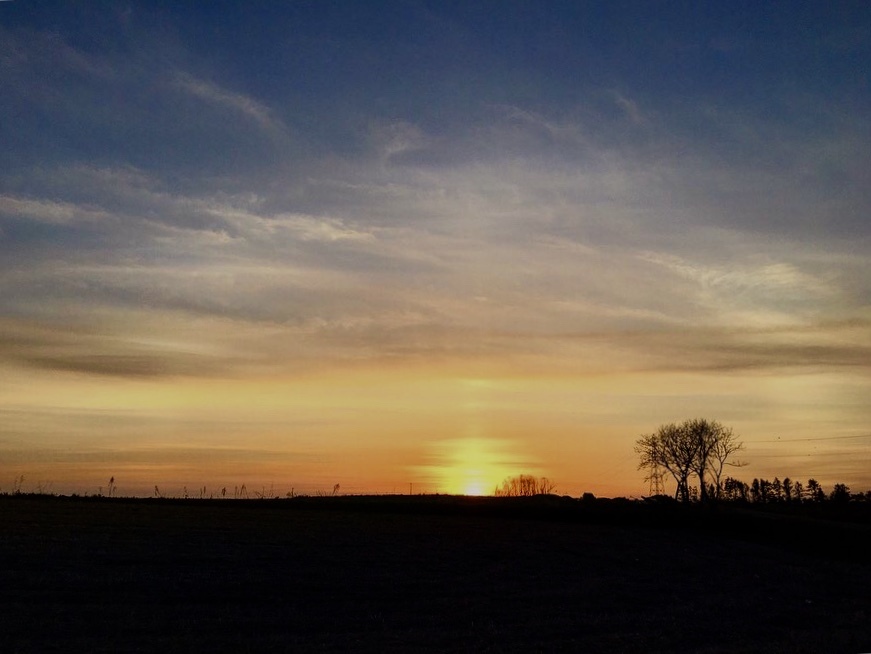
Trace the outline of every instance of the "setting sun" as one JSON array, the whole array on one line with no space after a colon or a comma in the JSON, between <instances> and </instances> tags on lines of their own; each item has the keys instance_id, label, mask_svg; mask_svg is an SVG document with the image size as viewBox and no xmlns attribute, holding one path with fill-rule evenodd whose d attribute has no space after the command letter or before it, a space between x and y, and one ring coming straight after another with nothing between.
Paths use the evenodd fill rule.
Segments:
<instances>
[{"instance_id":1,"label":"setting sun","mask_svg":"<svg viewBox=\"0 0 871 654\"><path fill-rule=\"evenodd\" d=\"M431 477L439 492L479 496L492 494L505 478L517 473L528 466L517 453L513 452L511 442L480 437L471 437L464 439L447 440L437 444L431 465L423 467L421 471Z\"/></svg>"},{"instance_id":2,"label":"setting sun","mask_svg":"<svg viewBox=\"0 0 871 654\"><path fill-rule=\"evenodd\" d=\"M487 494L487 490L484 486L483 482L475 481L470 481L466 486L463 494L471 496L479 496Z\"/></svg>"}]
</instances>

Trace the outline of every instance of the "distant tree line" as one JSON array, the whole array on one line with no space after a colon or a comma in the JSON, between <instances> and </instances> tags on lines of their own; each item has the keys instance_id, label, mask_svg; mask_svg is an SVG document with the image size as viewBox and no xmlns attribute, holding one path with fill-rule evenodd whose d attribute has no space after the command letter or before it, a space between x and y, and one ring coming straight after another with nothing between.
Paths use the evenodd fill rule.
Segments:
<instances>
[{"instance_id":1,"label":"distant tree line","mask_svg":"<svg viewBox=\"0 0 871 654\"><path fill-rule=\"evenodd\" d=\"M751 484L729 477L724 480L722 497L724 501L743 502L759 504L819 503L828 502L836 503L859 502L871 502L871 490L864 492L851 492L849 487L842 483L836 483L828 494L818 482L812 478L805 483L785 477L781 480L777 476L773 480L753 478Z\"/></svg>"},{"instance_id":2,"label":"distant tree line","mask_svg":"<svg viewBox=\"0 0 871 654\"><path fill-rule=\"evenodd\" d=\"M663 478L670 475L676 483L675 499L685 502L705 502L714 500L763 504L871 501L871 491L854 493L844 484L836 483L828 495L813 477L804 484L789 478L755 479L750 484L723 474L727 467L740 467L747 464L733 459L744 447L732 430L713 420L694 419L678 424L672 423L661 426L655 433L643 435L636 441L635 450L639 457L639 468L648 471L645 479L657 493L661 492ZM697 484L691 485L690 480L695 480Z\"/></svg>"}]
</instances>

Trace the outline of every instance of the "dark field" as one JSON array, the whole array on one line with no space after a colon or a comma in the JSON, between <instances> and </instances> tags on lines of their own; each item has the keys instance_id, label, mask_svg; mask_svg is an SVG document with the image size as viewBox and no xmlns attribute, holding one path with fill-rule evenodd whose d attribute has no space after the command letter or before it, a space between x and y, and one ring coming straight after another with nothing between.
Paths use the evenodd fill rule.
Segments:
<instances>
[{"instance_id":1,"label":"dark field","mask_svg":"<svg viewBox=\"0 0 871 654\"><path fill-rule=\"evenodd\" d=\"M690 518L655 507L598 506L585 514L564 503L538 505L452 498L313 498L309 500L190 502L0 497L0 652L96 651L223 652L305 651L858 652L871 650L871 559L867 524L830 523L807 517L717 515Z\"/></svg>"}]
</instances>

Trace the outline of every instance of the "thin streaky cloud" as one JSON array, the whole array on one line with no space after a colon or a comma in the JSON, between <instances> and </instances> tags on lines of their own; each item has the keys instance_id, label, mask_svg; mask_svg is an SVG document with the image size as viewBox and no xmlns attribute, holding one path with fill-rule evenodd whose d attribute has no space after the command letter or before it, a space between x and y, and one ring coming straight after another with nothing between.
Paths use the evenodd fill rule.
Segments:
<instances>
[{"instance_id":1,"label":"thin streaky cloud","mask_svg":"<svg viewBox=\"0 0 871 654\"><path fill-rule=\"evenodd\" d=\"M49 224L64 225L85 222L100 222L113 218L109 213L92 207L84 207L68 202L59 202L43 199L34 199L0 195L0 213L12 218L32 220Z\"/></svg>"},{"instance_id":2,"label":"thin streaky cloud","mask_svg":"<svg viewBox=\"0 0 871 654\"><path fill-rule=\"evenodd\" d=\"M287 129L283 122L268 107L247 95L226 89L212 82L198 78L186 72L177 72L172 79L173 85L190 94L207 102L232 109L249 118L268 131L285 132Z\"/></svg>"}]
</instances>

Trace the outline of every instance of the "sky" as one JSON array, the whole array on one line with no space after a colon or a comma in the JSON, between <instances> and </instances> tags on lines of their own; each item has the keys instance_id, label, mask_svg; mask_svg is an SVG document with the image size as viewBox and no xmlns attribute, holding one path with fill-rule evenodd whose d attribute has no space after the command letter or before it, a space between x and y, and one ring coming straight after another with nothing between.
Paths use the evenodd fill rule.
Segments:
<instances>
[{"instance_id":1,"label":"sky","mask_svg":"<svg viewBox=\"0 0 871 654\"><path fill-rule=\"evenodd\" d=\"M662 424L703 416L730 425L745 445L735 477L799 478L871 490L871 5L866 2L426 2L13 2L0 2L0 491L105 492L110 478L127 495L239 493L351 493L488 493L511 474L548 476L562 493L636 497L650 493L632 446Z\"/></svg>"}]
</instances>

